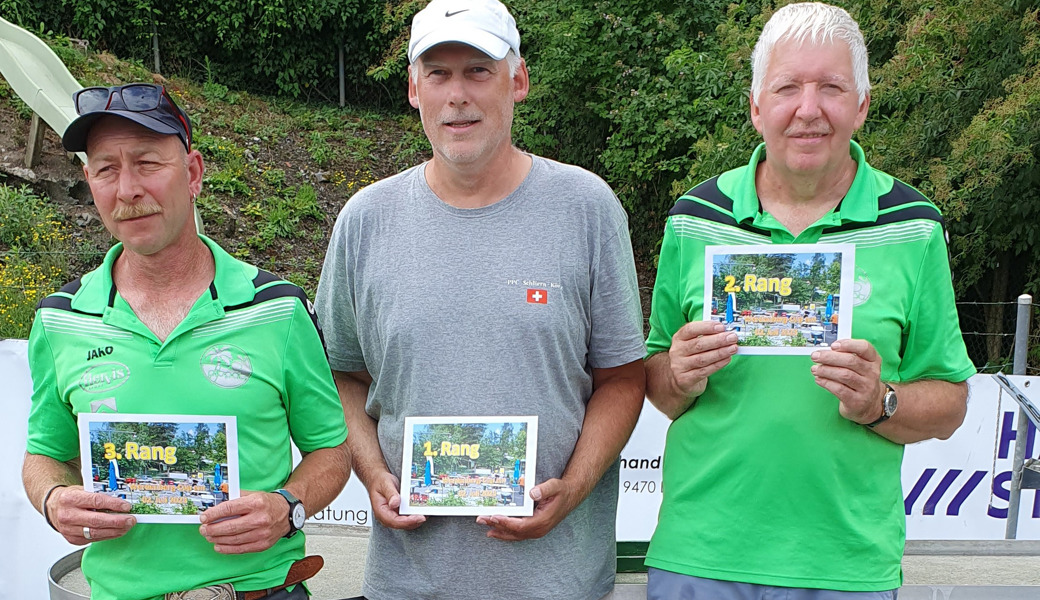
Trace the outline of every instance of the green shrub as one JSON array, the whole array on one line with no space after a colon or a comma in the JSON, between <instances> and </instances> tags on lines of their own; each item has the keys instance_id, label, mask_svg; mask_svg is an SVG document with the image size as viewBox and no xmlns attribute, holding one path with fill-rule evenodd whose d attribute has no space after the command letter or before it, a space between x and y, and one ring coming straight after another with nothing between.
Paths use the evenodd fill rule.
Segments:
<instances>
[{"instance_id":1,"label":"green shrub","mask_svg":"<svg viewBox=\"0 0 1040 600\"><path fill-rule=\"evenodd\" d=\"M334 150L327 140L323 133L316 131L310 134L309 139L308 152L312 158L319 166L323 166L327 165L334 155Z\"/></svg>"},{"instance_id":2,"label":"green shrub","mask_svg":"<svg viewBox=\"0 0 1040 600\"><path fill-rule=\"evenodd\" d=\"M156 505L152 503L139 502L132 505L130 512L132 514L147 514L152 515L163 514L161 510Z\"/></svg>"},{"instance_id":3,"label":"green shrub","mask_svg":"<svg viewBox=\"0 0 1040 600\"><path fill-rule=\"evenodd\" d=\"M207 97L231 99L226 87L285 93L294 97L309 96L316 88L328 95L336 93L337 46L342 43L346 57L345 72L354 95L359 99L376 98L386 101L384 90L366 77L367 66L378 58L384 36L375 30L376 19L383 9L382 3L357 0L157 0L52 0L0 0L0 14L33 31L41 27L90 41L95 47L152 64L152 33L157 30L163 73L198 74L203 71L208 82ZM198 57L209 57L210 64L200 61Z\"/></svg>"}]
</instances>

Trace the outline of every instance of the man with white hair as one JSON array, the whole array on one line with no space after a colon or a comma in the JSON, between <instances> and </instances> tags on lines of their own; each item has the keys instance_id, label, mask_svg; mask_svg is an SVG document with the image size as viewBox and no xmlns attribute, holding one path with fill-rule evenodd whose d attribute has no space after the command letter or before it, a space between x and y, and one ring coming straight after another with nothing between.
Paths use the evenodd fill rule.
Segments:
<instances>
[{"instance_id":1,"label":"man with white hair","mask_svg":"<svg viewBox=\"0 0 1040 600\"><path fill-rule=\"evenodd\" d=\"M419 112L434 154L432 160L364 189L350 199L337 219L315 299L351 434L348 439L358 476L367 488L375 516L362 592L373 600L409 598L597 600L611 593L616 568L614 523L618 490L618 456L636 422L644 394L642 319L626 214L607 184L589 172L520 151L511 144L513 105L527 97L529 80L514 19L498 0L435 0L413 18L409 49L409 100ZM536 481L525 501L535 503L532 517L401 515L400 487L405 416L539 416Z\"/></svg>"},{"instance_id":2,"label":"man with white hair","mask_svg":"<svg viewBox=\"0 0 1040 600\"><path fill-rule=\"evenodd\" d=\"M672 419L664 455L663 501L656 530L648 550L649 598L836 600L893 599L901 583L900 564L905 536L900 470L904 444L953 434L966 412L966 379L974 372L959 331L942 220L938 210L918 191L869 165L852 136L866 118L870 101L866 47L856 22L840 7L802 2L779 9L765 26L752 55L751 120L763 139L748 164L701 183L677 200L666 225L653 301L646 367L649 400ZM704 317L705 247L715 245L854 243L856 292L841 298L843 316L855 307L851 339L841 339L809 355L738 356L738 335Z\"/></svg>"}]
</instances>

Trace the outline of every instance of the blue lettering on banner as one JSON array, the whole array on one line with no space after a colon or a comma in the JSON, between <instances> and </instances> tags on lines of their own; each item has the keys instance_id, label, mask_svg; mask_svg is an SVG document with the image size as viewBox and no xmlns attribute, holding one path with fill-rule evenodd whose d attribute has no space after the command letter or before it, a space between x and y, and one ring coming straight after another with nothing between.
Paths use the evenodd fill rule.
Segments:
<instances>
[{"instance_id":1,"label":"blue lettering on banner","mask_svg":"<svg viewBox=\"0 0 1040 600\"><path fill-rule=\"evenodd\" d=\"M1011 444L1017 437L1017 432L1015 422L1016 413L1012 411L1005 411L1003 415L998 445L998 459L1005 459L1009 457ZM1026 452L1026 456L1033 456L1034 446L1037 430L1033 424L1029 421L1027 431Z\"/></svg>"},{"instance_id":2,"label":"blue lettering on banner","mask_svg":"<svg viewBox=\"0 0 1040 600\"><path fill-rule=\"evenodd\" d=\"M953 496L946 507L945 514L949 516L958 516L964 502L979 485L988 473L987 471L978 470L971 474L966 481ZM924 515L935 515L936 508L949 490L962 471L958 469L951 469L946 474L932 493L925 502L922 513ZM919 478L904 500L904 509L906 516L911 514L914 506L937 471L934 467L924 470Z\"/></svg>"},{"instance_id":3,"label":"blue lettering on banner","mask_svg":"<svg viewBox=\"0 0 1040 600\"><path fill-rule=\"evenodd\" d=\"M1010 483L1012 476L1011 471L1005 471L994 477L992 489L992 495L1007 503L1010 499ZM1008 508L996 508L991 502L986 513L991 517L1002 519L1007 519ZM1040 490L1035 490L1033 503L1032 518L1040 518Z\"/></svg>"}]
</instances>

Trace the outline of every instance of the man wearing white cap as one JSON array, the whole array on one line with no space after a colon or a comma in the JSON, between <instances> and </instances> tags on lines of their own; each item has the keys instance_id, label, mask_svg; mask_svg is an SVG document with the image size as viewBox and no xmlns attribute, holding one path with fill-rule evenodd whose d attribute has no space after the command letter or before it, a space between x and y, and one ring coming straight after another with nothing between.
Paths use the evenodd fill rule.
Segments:
<instances>
[{"instance_id":1,"label":"man wearing white cap","mask_svg":"<svg viewBox=\"0 0 1040 600\"><path fill-rule=\"evenodd\" d=\"M315 300L349 427L355 470L369 492L375 515L363 591L372 600L407 598L534 598L597 600L611 594L616 566L614 529L618 484L618 456L634 425L644 396L642 321L626 213L607 185L592 173L519 151L511 142L512 108L528 94L529 80L514 19L499 1L435 0L414 17L409 48L409 100L419 111L434 153L432 160L368 187L350 199L337 220ZM538 415L537 476L525 502L535 502L532 517L400 515L400 488L405 416L471 416Z\"/></svg>"}]
</instances>

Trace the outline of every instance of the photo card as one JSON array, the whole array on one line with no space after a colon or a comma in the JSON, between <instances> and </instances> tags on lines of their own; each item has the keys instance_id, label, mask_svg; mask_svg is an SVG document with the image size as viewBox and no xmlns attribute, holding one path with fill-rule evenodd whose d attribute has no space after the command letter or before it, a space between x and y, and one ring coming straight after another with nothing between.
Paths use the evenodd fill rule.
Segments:
<instances>
[{"instance_id":1,"label":"photo card","mask_svg":"<svg viewBox=\"0 0 1040 600\"><path fill-rule=\"evenodd\" d=\"M93 413L79 413L78 421L84 489L125 499L132 504L131 512L139 523L199 523L199 515L209 508L240 495L236 418L232 416Z\"/></svg>"},{"instance_id":2,"label":"photo card","mask_svg":"<svg viewBox=\"0 0 1040 600\"><path fill-rule=\"evenodd\" d=\"M853 311L853 290L855 263L853 244L778 244L774 245L707 246L705 250L704 287L704 320L722 323L738 335L738 354L759 355L807 355L817 350L828 348L835 340L851 338Z\"/></svg>"},{"instance_id":3,"label":"photo card","mask_svg":"<svg viewBox=\"0 0 1040 600\"><path fill-rule=\"evenodd\" d=\"M401 478L401 497L400 514L473 516L482 515L531 516L535 505L528 495L531 486L535 485L538 416L502 416L472 417L456 416L452 417L406 417Z\"/></svg>"}]
</instances>

